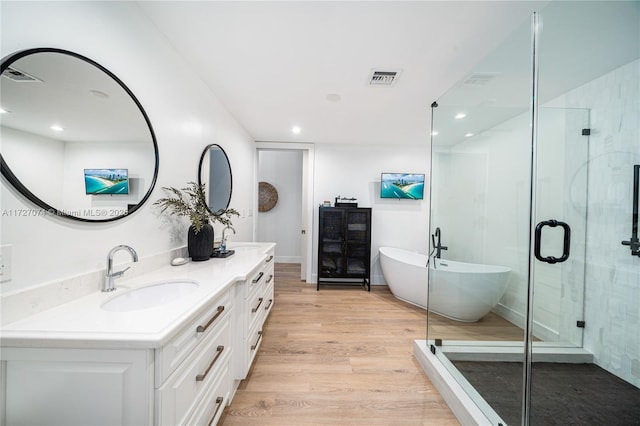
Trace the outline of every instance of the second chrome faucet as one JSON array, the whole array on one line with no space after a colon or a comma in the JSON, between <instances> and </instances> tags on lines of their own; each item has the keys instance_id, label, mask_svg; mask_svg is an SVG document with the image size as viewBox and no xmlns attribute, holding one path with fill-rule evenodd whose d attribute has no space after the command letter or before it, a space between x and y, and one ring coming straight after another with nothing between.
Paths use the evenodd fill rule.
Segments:
<instances>
[{"instance_id":1,"label":"second chrome faucet","mask_svg":"<svg viewBox=\"0 0 640 426\"><path fill-rule=\"evenodd\" d=\"M234 228L230 226L227 226L223 229L221 242L219 250L223 253L226 252L226 233L227 229L229 229L235 234L236 232Z\"/></svg>"},{"instance_id":2,"label":"second chrome faucet","mask_svg":"<svg viewBox=\"0 0 640 426\"><path fill-rule=\"evenodd\" d=\"M104 284L102 290L104 292L109 292L115 290L114 279L122 277L125 271L131 268L128 267L121 271L113 272L113 258L116 252L123 250L128 251L132 258L134 263L138 261L138 256L136 252L132 247L125 245L117 245L108 252L107 259L107 266L105 279Z\"/></svg>"}]
</instances>

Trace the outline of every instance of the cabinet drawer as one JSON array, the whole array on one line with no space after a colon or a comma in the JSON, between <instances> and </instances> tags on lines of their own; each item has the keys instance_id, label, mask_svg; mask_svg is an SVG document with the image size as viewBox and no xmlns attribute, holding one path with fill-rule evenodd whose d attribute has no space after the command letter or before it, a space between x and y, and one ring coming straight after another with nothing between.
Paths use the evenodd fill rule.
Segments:
<instances>
[{"instance_id":1,"label":"cabinet drawer","mask_svg":"<svg viewBox=\"0 0 640 426\"><path fill-rule=\"evenodd\" d=\"M258 326L252 329L246 341L246 350L248 354L248 362L246 368L246 373L249 370L255 356L262 342L263 334L263 329L262 324L257 324Z\"/></svg>"},{"instance_id":2,"label":"cabinet drawer","mask_svg":"<svg viewBox=\"0 0 640 426\"><path fill-rule=\"evenodd\" d=\"M248 280L248 292L247 297L252 298L255 293L260 291L263 287L265 281L267 277L265 273L265 269L261 266L256 269L253 274L251 274Z\"/></svg>"},{"instance_id":3,"label":"cabinet drawer","mask_svg":"<svg viewBox=\"0 0 640 426\"><path fill-rule=\"evenodd\" d=\"M183 424L204 394L208 387L221 376L227 374L231 348L230 344L229 321L225 322L216 334L210 334L184 362L157 391L158 405L158 419L160 425L174 425Z\"/></svg>"},{"instance_id":4,"label":"cabinet drawer","mask_svg":"<svg viewBox=\"0 0 640 426\"><path fill-rule=\"evenodd\" d=\"M268 254L267 252L267 257L262 265L266 268L271 268L273 269L275 261L274 255L274 251L273 250L269 250Z\"/></svg>"},{"instance_id":5,"label":"cabinet drawer","mask_svg":"<svg viewBox=\"0 0 640 426\"><path fill-rule=\"evenodd\" d=\"M221 417L225 406L229 404L230 390L229 384L230 382L230 375L228 367L220 376L217 381L215 381L205 390L205 394L198 406L194 409L192 414L185 424L192 426L201 426L216 425Z\"/></svg>"},{"instance_id":6,"label":"cabinet drawer","mask_svg":"<svg viewBox=\"0 0 640 426\"><path fill-rule=\"evenodd\" d=\"M267 287L264 297L265 297L265 304L264 308L265 314L265 320L267 319L266 318L269 314L273 306L274 300L275 302L274 293L274 285L273 280Z\"/></svg>"},{"instance_id":7,"label":"cabinet drawer","mask_svg":"<svg viewBox=\"0 0 640 426\"><path fill-rule=\"evenodd\" d=\"M272 263L265 271L266 278L264 283L264 287L263 291L265 302L263 303L265 311L269 312L273 303L274 299L274 286L275 280L274 267Z\"/></svg>"},{"instance_id":8,"label":"cabinet drawer","mask_svg":"<svg viewBox=\"0 0 640 426\"><path fill-rule=\"evenodd\" d=\"M266 304L265 296L264 291L260 291L254 293L247 306L249 322L248 321L249 329L253 329L256 323L261 320L263 311Z\"/></svg>"},{"instance_id":9,"label":"cabinet drawer","mask_svg":"<svg viewBox=\"0 0 640 426\"><path fill-rule=\"evenodd\" d=\"M267 269L265 273L266 277L264 284L265 287L272 285L273 285L275 277L274 274L274 269L275 268L271 267Z\"/></svg>"},{"instance_id":10,"label":"cabinet drawer","mask_svg":"<svg viewBox=\"0 0 640 426\"><path fill-rule=\"evenodd\" d=\"M273 251L269 251L267 254L267 258L258 266L256 270L251 277L249 284L250 284L250 293L256 285L259 286L264 284L266 279L269 273L273 274L274 256Z\"/></svg>"},{"instance_id":11,"label":"cabinet drawer","mask_svg":"<svg viewBox=\"0 0 640 426\"><path fill-rule=\"evenodd\" d=\"M156 370L155 379L156 387L159 387L191 352L199 342L203 341L207 336L218 331L221 324L228 322L229 312L231 311L232 305L229 291L226 291L213 301L208 309L192 321L176 336L169 342L161 348L156 351Z\"/></svg>"}]
</instances>

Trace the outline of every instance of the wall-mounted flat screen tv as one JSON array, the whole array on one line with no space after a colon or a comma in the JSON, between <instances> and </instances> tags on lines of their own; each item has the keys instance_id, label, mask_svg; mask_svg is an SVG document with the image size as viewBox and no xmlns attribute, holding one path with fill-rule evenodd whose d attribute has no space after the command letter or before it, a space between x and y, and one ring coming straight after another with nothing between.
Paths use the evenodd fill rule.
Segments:
<instances>
[{"instance_id":1,"label":"wall-mounted flat screen tv","mask_svg":"<svg viewBox=\"0 0 640 426\"><path fill-rule=\"evenodd\" d=\"M425 175L423 174L405 173L381 173L381 198L410 199L421 200L424 196L424 189Z\"/></svg>"},{"instance_id":2,"label":"wall-mounted flat screen tv","mask_svg":"<svg viewBox=\"0 0 640 426\"><path fill-rule=\"evenodd\" d=\"M84 169L84 177L86 194L129 194L129 186L128 169L105 168L103 169Z\"/></svg>"}]
</instances>

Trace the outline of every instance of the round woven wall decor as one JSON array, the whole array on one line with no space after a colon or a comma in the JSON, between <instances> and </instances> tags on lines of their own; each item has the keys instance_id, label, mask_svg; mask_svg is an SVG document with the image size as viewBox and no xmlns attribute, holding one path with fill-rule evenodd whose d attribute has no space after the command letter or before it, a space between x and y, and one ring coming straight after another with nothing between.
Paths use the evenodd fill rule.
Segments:
<instances>
[{"instance_id":1,"label":"round woven wall decor","mask_svg":"<svg viewBox=\"0 0 640 426\"><path fill-rule=\"evenodd\" d=\"M266 212L271 210L276 204L278 200L278 194L276 188L272 185L266 182L259 182L259 212Z\"/></svg>"}]
</instances>

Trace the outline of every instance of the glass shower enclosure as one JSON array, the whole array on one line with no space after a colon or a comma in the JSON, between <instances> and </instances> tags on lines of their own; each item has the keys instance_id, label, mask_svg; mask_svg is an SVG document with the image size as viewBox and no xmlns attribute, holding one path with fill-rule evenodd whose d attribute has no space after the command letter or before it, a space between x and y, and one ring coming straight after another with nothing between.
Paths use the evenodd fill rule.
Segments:
<instances>
[{"instance_id":1,"label":"glass shower enclosure","mask_svg":"<svg viewBox=\"0 0 640 426\"><path fill-rule=\"evenodd\" d=\"M548 375L544 369L550 366L593 364L638 391L640 377L640 245L637 238L640 149L640 2L572 2L549 2L473 70L432 105L432 166L430 231L432 235L429 266L427 337L416 345L426 371L454 384L442 393L463 424L568 424L562 413L546 414L543 401L552 388L549 377L562 377L567 382L580 373L555 371Z\"/></svg>"}]
</instances>

